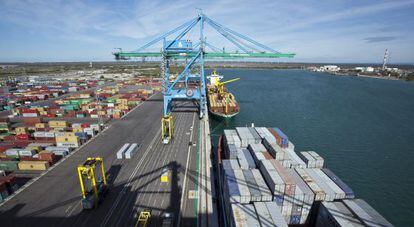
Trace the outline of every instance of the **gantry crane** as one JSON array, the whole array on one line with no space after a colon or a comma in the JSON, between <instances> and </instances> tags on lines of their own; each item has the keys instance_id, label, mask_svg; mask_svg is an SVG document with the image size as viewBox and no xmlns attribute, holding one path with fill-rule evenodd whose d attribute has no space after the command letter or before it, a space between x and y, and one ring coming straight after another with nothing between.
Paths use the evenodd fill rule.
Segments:
<instances>
[{"instance_id":1,"label":"gantry crane","mask_svg":"<svg viewBox=\"0 0 414 227\"><path fill-rule=\"evenodd\" d=\"M255 58L279 58L283 57L292 58L296 54L290 53L281 53L250 38L226 27L211 19L200 11L197 17L166 33L152 40L135 51L129 52L124 52L120 49L114 52L115 59L122 60L137 57L143 58L150 57L154 57L161 58L161 74L163 77L163 96L164 105L162 121L162 138L164 143L168 143L173 137L173 121L171 113L172 101L179 100L192 100L198 103L200 119L207 113L206 86L204 71L204 63L205 59L231 59L246 58L250 59ZM205 25L208 25L220 34L227 40L235 46L236 50L233 52L226 52L224 47L221 49L214 46L206 41L205 32ZM174 79L170 79L170 67L174 60L180 60L186 63L182 72ZM186 35L189 35L192 29L196 27L199 24L199 35L198 42L193 45L192 41L182 38ZM161 52L150 52L145 50L162 41L163 45ZM175 38L168 40L166 39L175 34ZM208 47L212 52L207 51Z\"/></svg>"},{"instance_id":2,"label":"gantry crane","mask_svg":"<svg viewBox=\"0 0 414 227\"><path fill-rule=\"evenodd\" d=\"M96 208L100 201L107 191L107 184L105 172L103 159L99 157L94 158L88 158L83 164L78 166L77 170L81 189L82 198L81 202L83 209L89 209ZM100 171L101 173L101 177L98 177Z\"/></svg>"}]
</instances>

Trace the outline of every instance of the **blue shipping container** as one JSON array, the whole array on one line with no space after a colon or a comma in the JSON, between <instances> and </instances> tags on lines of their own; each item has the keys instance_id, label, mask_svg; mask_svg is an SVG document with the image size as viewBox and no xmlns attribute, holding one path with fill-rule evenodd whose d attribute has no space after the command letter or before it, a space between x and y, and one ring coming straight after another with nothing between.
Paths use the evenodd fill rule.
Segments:
<instances>
[{"instance_id":1,"label":"blue shipping container","mask_svg":"<svg viewBox=\"0 0 414 227\"><path fill-rule=\"evenodd\" d=\"M355 197L355 195L352 189L344 182L330 170L326 168L323 168L322 170L332 181L336 183L336 185L340 187L345 193L345 198L350 199L356 198Z\"/></svg>"}]
</instances>

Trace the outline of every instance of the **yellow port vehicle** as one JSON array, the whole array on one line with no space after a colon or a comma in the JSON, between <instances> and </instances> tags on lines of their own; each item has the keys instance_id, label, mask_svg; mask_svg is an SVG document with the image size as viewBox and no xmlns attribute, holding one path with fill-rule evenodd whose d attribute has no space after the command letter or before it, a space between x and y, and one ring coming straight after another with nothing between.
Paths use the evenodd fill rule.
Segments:
<instances>
[{"instance_id":1,"label":"yellow port vehicle","mask_svg":"<svg viewBox=\"0 0 414 227\"><path fill-rule=\"evenodd\" d=\"M90 209L98 207L99 203L105 195L108 189L103 159L99 157L93 158L88 158L83 164L79 165L77 169L81 190L82 198L81 202L83 209ZM99 178L99 168L101 173Z\"/></svg>"},{"instance_id":2,"label":"yellow port vehicle","mask_svg":"<svg viewBox=\"0 0 414 227\"><path fill-rule=\"evenodd\" d=\"M170 174L170 170L168 168L164 168L162 171L161 177L160 181L163 183L167 183L169 182Z\"/></svg>"},{"instance_id":3,"label":"yellow port vehicle","mask_svg":"<svg viewBox=\"0 0 414 227\"><path fill-rule=\"evenodd\" d=\"M151 211L149 210L143 210L145 211L141 211L138 217L138 219L136 223L135 227L146 227L151 216Z\"/></svg>"}]
</instances>

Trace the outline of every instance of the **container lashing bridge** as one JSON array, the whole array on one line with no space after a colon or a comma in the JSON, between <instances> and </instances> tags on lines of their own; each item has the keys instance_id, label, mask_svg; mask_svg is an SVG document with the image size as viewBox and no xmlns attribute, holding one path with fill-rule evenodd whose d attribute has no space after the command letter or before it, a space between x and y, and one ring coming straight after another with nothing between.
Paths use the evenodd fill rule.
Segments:
<instances>
[{"instance_id":1,"label":"container lashing bridge","mask_svg":"<svg viewBox=\"0 0 414 227\"><path fill-rule=\"evenodd\" d=\"M172 101L187 100L191 100L196 102L198 106L200 119L207 113L207 106L206 85L204 67L204 63L205 59L232 59L245 58L249 59L258 58L293 58L295 54L291 53L282 53L273 49L216 22L200 11L197 17L152 40L135 51L128 52L124 52L119 48L113 53L116 60L126 60L138 57L138 58L155 57L161 58L161 74L163 77L163 98L164 104L162 122L162 135L163 143L166 144L173 138L173 121L171 113L172 105ZM233 52L226 52L224 47L221 49L207 42L205 34L205 25L208 25L216 31L227 40L236 47ZM177 77L171 79L170 68L174 61L181 61L185 62L185 67ZM192 41L182 38L190 32L199 25L199 37L197 42L193 45ZM161 52L150 52L145 50L156 45L163 41L163 46ZM169 38L174 35L173 39Z\"/></svg>"}]
</instances>

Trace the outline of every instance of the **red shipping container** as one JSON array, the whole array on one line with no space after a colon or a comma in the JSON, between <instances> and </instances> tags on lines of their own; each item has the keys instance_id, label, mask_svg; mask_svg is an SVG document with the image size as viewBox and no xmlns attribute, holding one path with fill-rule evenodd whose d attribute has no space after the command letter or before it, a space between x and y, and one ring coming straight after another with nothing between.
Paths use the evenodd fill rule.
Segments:
<instances>
[{"instance_id":1,"label":"red shipping container","mask_svg":"<svg viewBox=\"0 0 414 227\"><path fill-rule=\"evenodd\" d=\"M25 148L27 146L29 146L27 145L33 142L28 140L26 141L18 140L20 141L14 141L13 143L14 147Z\"/></svg>"},{"instance_id":2,"label":"red shipping container","mask_svg":"<svg viewBox=\"0 0 414 227\"><path fill-rule=\"evenodd\" d=\"M25 113L37 113L37 110L33 109L22 109L22 111L20 112Z\"/></svg>"},{"instance_id":3,"label":"red shipping container","mask_svg":"<svg viewBox=\"0 0 414 227\"><path fill-rule=\"evenodd\" d=\"M12 135L7 136L3 137L3 141L15 141L16 139L16 137Z\"/></svg>"},{"instance_id":4,"label":"red shipping container","mask_svg":"<svg viewBox=\"0 0 414 227\"><path fill-rule=\"evenodd\" d=\"M50 163L48 164L54 165L52 164L56 163L56 159L57 161L55 154L51 152L46 152L42 151L44 152L39 153L39 160L43 161L47 161Z\"/></svg>"},{"instance_id":5,"label":"red shipping container","mask_svg":"<svg viewBox=\"0 0 414 227\"><path fill-rule=\"evenodd\" d=\"M41 118L37 117L25 117L24 119L23 117L23 122L28 123L41 123Z\"/></svg>"},{"instance_id":6,"label":"red shipping container","mask_svg":"<svg viewBox=\"0 0 414 227\"><path fill-rule=\"evenodd\" d=\"M81 126L83 128L89 128L90 127L90 123L82 123Z\"/></svg>"},{"instance_id":7,"label":"red shipping container","mask_svg":"<svg viewBox=\"0 0 414 227\"><path fill-rule=\"evenodd\" d=\"M27 134L18 134L20 135L16 135L17 140L29 140L29 135Z\"/></svg>"}]
</instances>

